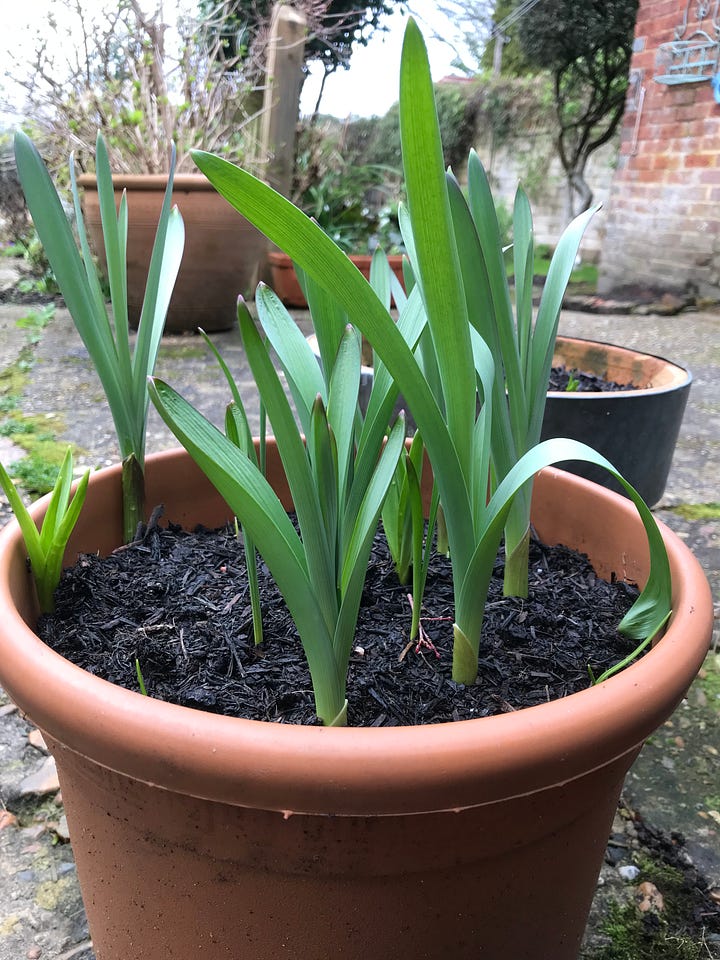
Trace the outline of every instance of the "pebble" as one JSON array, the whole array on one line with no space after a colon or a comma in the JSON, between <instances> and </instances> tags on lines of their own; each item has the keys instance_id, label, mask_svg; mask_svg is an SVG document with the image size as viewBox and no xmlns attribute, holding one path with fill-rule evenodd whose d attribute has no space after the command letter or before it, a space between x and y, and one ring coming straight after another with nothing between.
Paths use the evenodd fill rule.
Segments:
<instances>
[{"instance_id":1,"label":"pebble","mask_svg":"<svg viewBox=\"0 0 720 960\"><path fill-rule=\"evenodd\" d=\"M61 840L68 841L70 840L70 836L66 817L63 813L58 822L54 827L54 832Z\"/></svg>"},{"instance_id":2,"label":"pebble","mask_svg":"<svg viewBox=\"0 0 720 960\"><path fill-rule=\"evenodd\" d=\"M13 703L6 703L0 707L0 718L7 716L17 711L17 706Z\"/></svg>"},{"instance_id":3,"label":"pebble","mask_svg":"<svg viewBox=\"0 0 720 960\"><path fill-rule=\"evenodd\" d=\"M19 786L19 796L40 795L44 795L57 792L59 789L59 783L54 758L49 756L43 762L41 766L32 774L22 780Z\"/></svg>"},{"instance_id":4,"label":"pebble","mask_svg":"<svg viewBox=\"0 0 720 960\"><path fill-rule=\"evenodd\" d=\"M28 740L31 745L42 752L46 754L48 753L48 749L41 732L37 729L32 729L28 735Z\"/></svg>"},{"instance_id":5,"label":"pebble","mask_svg":"<svg viewBox=\"0 0 720 960\"><path fill-rule=\"evenodd\" d=\"M22 828L22 836L24 841L32 842L37 840L42 836L46 829L45 823L39 822Z\"/></svg>"},{"instance_id":6,"label":"pebble","mask_svg":"<svg viewBox=\"0 0 720 960\"><path fill-rule=\"evenodd\" d=\"M42 955L42 949L38 947L32 947L26 952L26 956L27 960L39 960Z\"/></svg>"},{"instance_id":7,"label":"pebble","mask_svg":"<svg viewBox=\"0 0 720 960\"><path fill-rule=\"evenodd\" d=\"M634 881L640 874L640 869L634 865L625 865L618 868L619 874L624 881Z\"/></svg>"},{"instance_id":8,"label":"pebble","mask_svg":"<svg viewBox=\"0 0 720 960\"><path fill-rule=\"evenodd\" d=\"M664 909L664 899L662 894L654 884L648 881L639 884L637 888L638 898L638 910L643 913L651 911L654 912L662 912Z\"/></svg>"}]
</instances>

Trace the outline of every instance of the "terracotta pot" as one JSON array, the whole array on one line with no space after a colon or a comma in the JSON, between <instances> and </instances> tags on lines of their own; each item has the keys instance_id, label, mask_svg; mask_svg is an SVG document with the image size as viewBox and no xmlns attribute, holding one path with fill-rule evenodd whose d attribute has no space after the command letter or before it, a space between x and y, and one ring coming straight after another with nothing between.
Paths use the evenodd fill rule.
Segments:
<instances>
[{"instance_id":1,"label":"terracotta pot","mask_svg":"<svg viewBox=\"0 0 720 960\"><path fill-rule=\"evenodd\" d=\"M307 302L298 282L292 260L284 253L277 251L271 251L268 255L271 277L271 286L278 296L286 306L307 309ZM368 255L351 255L350 260L354 263L368 280L372 257ZM402 255L389 255L388 260L393 271L401 283L403 283L402 260Z\"/></svg>"},{"instance_id":2,"label":"terracotta pot","mask_svg":"<svg viewBox=\"0 0 720 960\"><path fill-rule=\"evenodd\" d=\"M220 197L202 174L178 174L174 179L173 203L178 205L185 223L185 249L165 328L167 333L196 332L199 326L209 332L232 328L236 322L237 295L253 296L259 264L265 253L266 242L263 236ZM117 206L124 188L128 194L129 234L128 239L128 301L131 324L136 327L140 316L151 253L167 180L165 175L128 176L113 176ZM94 176L82 175L78 181L83 190L83 212L93 247L103 264L105 259L96 180Z\"/></svg>"},{"instance_id":3,"label":"terracotta pot","mask_svg":"<svg viewBox=\"0 0 720 960\"><path fill-rule=\"evenodd\" d=\"M558 337L553 363L595 374L616 382L633 384L639 389L602 393L548 392L541 438L568 437L587 443L610 460L651 506L660 501L665 488L693 376L686 369L662 358L613 345L574 338ZM606 471L590 464L574 461L562 465L564 469L620 492L622 487Z\"/></svg>"},{"instance_id":4,"label":"terracotta pot","mask_svg":"<svg viewBox=\"0 0 720 960\"><path fill-rule=\"evenodd\" d=\"M665 529L674 580L674 615L665 635L645 658L609 681L568 698L496 717L422 727L366 729L285 726L218 716L148 699L95 678L49 650L35 635L33 593L17 528L11 523L0 539L0 682L44 732L56 760L97 960L221 960L316 960L325 956L457 960L492 958L575 959L623 779L644 741L674 710L703 661L711 631L712 605L706 578L685 546ZM586 550L601 574L642 580L648 568L644 535L629 501L567 473L549 469L536 482L533 520L541 536ZM184 453L172 452L147 459L148 503L165 502L167 516L183 523L218 524L230 513ZM120 528L119 469L96 473L70 550L109 550L118 543ZM275 449L269 451L269 474L288 500Z\"/></svg>"}]
</instances>

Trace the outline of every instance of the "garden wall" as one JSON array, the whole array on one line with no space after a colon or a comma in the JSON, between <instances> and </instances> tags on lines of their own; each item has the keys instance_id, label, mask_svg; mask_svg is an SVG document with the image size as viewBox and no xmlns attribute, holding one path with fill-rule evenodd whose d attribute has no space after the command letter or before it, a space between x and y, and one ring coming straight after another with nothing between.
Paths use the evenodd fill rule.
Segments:
<instances>
[{"instance_id":1,"label":"garden wall","mask_svg":"<svg viewBox=\"0 0 720 960\"><path fill-rule=\"evenodd\" d=\"M555 246L568 221L566 179L554 147L552 135L546 131L505 140L499 147L493 147L490 137L478 138L475 147L491 178L491 183L496 197L501 197L511 212L517 184L521 182L529 197L533 212L536 242ZM584 238L580 253L584 260L596 263L600 254L607 220L606 205L613 177L617 152L617 141L613 140L590 156L586 172L586 179L594 195L594 203L603 203L603 209L593 218Z\"/></svg>"},{"instance_id":2,"label":"garden wall","mask_svg":"<svg viewBox=\"0 0 720 960\"><path fill-rule=\"evenodd\" d=\"M687 0L640 0L626 109L622 127L620 155L608 206L607 228L601 256L599 291L606 294L627 287L647 287L656 291L689 291L703 298L720 299L720 105L714 98L711 81L718 71L718 25L709 19L697 23L698 4Z\"/></svg>"}]
</instances>

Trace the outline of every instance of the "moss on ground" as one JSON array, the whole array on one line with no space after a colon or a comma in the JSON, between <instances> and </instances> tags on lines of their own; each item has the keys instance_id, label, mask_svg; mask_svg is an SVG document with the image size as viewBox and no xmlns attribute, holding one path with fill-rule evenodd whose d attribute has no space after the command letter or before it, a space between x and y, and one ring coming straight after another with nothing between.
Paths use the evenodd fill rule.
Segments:
<instances>
[{"instance_id":1,"label":"moss on ground","mask_svg":"<svg viewBox=\"0 0 720 960\"><path fill-rule=\"evenodd\" d=\"M698 960L709 957L703 929L695 920L698 910L698 892L681 870L662 859L656 859L640 854L636 859L640 874L635 883L648 882L654 884L663 897L664 905L662 911L641 912L635 902L622 905L615 903L611 904L602 927L602 933L608 942L587 956L587 960Z\"/></svg>"},{"instance_id":2,"label":"moss on ground","mask_svg":"<svg viewBox=\"0 0 720 960\"><path fill-rule=\"evenodd\" d=\"M689 521L715 519L720 519L720 502L711 502L702 504L680 504L666 508L676 514Z\"/></svg>"},{"instance_id":3,"label":"moss on ground","mask_svg":"<svg viewBox=\"0 0 720 960\"><path fill-rule=\"evenodd\" d=\"M55 307L51 306L37 311L31 311L17 321L17 326L26 331L27 341L21 349L15 361L0 371L0 413L6 415L0 419L0 435L10 438L14 444L25 451L26 455L8 466L8 471L30 495L35 496L49 492L53 486L68 443L57 440L57 435L65 430L65 423L59 415L51 413L40 416L27 416L20 411L20 401L35 361L34 350L44 328L53 318Z\"/></svg>"}]
</instances>

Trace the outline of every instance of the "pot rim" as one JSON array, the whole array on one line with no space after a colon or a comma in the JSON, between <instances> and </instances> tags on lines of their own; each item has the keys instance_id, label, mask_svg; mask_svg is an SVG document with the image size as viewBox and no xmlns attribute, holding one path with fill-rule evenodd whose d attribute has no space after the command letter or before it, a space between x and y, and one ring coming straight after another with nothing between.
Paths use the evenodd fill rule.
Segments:
<instances>
[{"instance_id":1,"label":"pot rim","mask_svg":"<svg viewBox=\"0 0 720 960\"><path fill-rule=\"evenodd\" d=\"M167 186L168 174L113 174L112 179L115 190L160 191L164 192ZM203 173L176 173L173 182L173 192L193 191L216 192L213 186ZM78 185L85 190L97 191L97 180L95 174L86 173L78 176L77 181Z\"/></svg>"},{"instance_id":2,"label":"pot rim","mask_svg":"<svg viewBox=\"0 0 720 960\"><path fill-rule=\"evenodd\" d=\"M660 395L666 393L688 390L693 380L692 372L682 365L658 355L608 342L558 334L555 343L575 343L588 346L593 345L607 348L620 354L657 360L673 372L675 382L663 386L602 392L547 391L547 397L557 400L561 399L571 402L617 402L635 398Z\"/></svg>"},{"instance_id":3,"label":"pot rim","mask_svg":"<svg viewBox=\"0 0 720 960\"><path fill-rule=\"evenodd\" d=\"M674 582L673 615L664 637L642 659L608 681L563 699L499 716L426 726L375 728L331 728L285 725L220 716L147 698L93 676L53 652L29 628L13 603L0 621L0 679L20 708L53 740L117 772L170 790L237 805L293 813L352 815L390 815L465 808L505 799L570 781L634 751L665 720L683 696L705 657L712 629L712 601L708 584L698 562L679 538L661 524L669 553ZM543 470L542 486L565 498L572 490L593 498L593 510L620 510L625 523L638 523L630 500L558 469ZM16 580L25 555L18 524L12 520L0 534L0 601L9 599L13 568ZM183 449L149 456L146 466L176 471ZM116 465L93 474L90 484L114 483L119 490L120 467ZM33 509L36 515L45 508L46 497Z\"/></svg>"}]
</instances>

